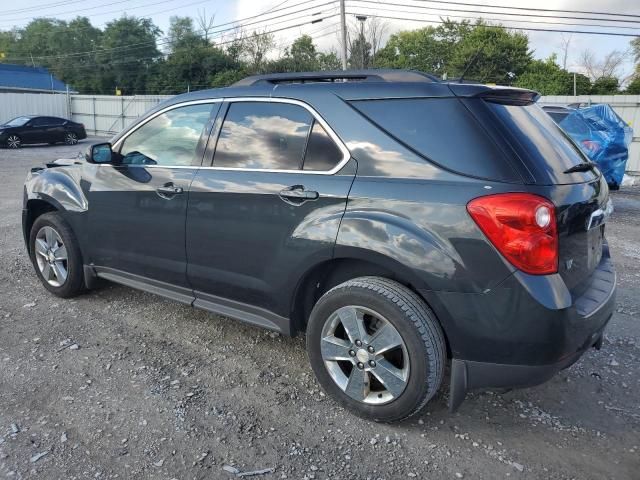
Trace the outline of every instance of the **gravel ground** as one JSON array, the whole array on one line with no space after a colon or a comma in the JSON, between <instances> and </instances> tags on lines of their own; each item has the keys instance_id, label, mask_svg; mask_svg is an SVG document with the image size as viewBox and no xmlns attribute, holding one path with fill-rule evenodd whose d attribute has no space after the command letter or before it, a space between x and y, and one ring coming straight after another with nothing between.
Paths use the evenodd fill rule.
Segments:
<instances>
[{"instance_id":1,"label":"gravel ground","mask_svg":"<svg viewBox=\"0 0 640 480\"><path fill-rule=\"evenodd\" d=\"M302 339L279 336L124 287L109 285L69 301L51 296L38 282L21 241L22 184L28 168L85 149L78 147L30 147L18 151L0 150L0 443L0 477L62 479L90 478L157 479L233 478L235 473L269 469L253 478L321 479L326 478L388 479L397 478L640 479L640 296L640 188L632 188L613 194L616 210L608 226L608 235L619 274L619 306L607 332L602 351L589 351L580 362L539 387L505 393L487 392L471 393L456 415L447 413L445 392L440 394L421 415L398 425L377 425L350 415L322 393L309 368Z\"/></svg>"}]
</instances>

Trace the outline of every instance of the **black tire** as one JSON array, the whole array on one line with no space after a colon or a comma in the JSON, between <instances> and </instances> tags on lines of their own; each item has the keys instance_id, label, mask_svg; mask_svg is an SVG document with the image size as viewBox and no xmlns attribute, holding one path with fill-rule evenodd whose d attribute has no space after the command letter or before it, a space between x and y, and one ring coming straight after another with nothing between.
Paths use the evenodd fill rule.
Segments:
<instances>
[{"instance_id":1,"label":"black tire","mask_svg":"<svg viewBox=\"0 0 640 480\"><path fill-rule=\"evenodd\" d=\"M51 212L42 215L36 219L30 231L29 244L29 251L31 260L37 275L46 289L57 296L64 298L68 298L76 296L82 293L85 289L83 266L82 257L76 237L70 226L58 212ZM46 280L41 272L36 259L35 246L36 238L38 233L43 226L48 226L54 229L62 240L67 252L67 279L59 286L52 285Z\"/></svg>"},{"instance_id":2,"label":"black tire","mask_svg":"<svg viewBox=\"0 0 640 480\"><path fill-rule=\"evenodd\" d=\"M7 139L6 144L7 148L14 149L18 149L22 147L21 137L19 136L11 133ZM12 139L17 139L17 143Z\"/></svg>"},{"instance_id":3,"label":"black tire","mask_svg":"<svg viewBox=\"0 0 640 480\"><path fill-rule=\"evenodd\" d=\"M312 310L307 328L307 348L311 366L323 389L344 406L359 416L376 421L389 422L399 421L418 413L437 392L443 380L446 360L446 345L443 333L435 316L422 299L412 291L397 282L379 277L360 277L341 284L330 290L321 297ZM325 324L337 309L350 305L362 305L380 314L393 325L402 338L407 350L410 364L409 374L404 391L398 396L387 403L375 405L355 400L345 393L332 378L323 360L321 349L321 341Z\"/></svg>"}]
</instances>

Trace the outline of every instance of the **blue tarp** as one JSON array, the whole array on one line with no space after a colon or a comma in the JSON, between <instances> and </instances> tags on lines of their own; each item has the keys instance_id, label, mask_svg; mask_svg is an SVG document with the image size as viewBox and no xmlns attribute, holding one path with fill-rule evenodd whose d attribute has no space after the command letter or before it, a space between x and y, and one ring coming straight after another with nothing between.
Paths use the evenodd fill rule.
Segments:
<instances>
[{"instance_id":1,"label":"blue tarp","mask_svg":"<svg viewBox=\"0 0 640 480\"><path fill-rule=\"evenodd\" d=\"M615 112L609 104L601 104L577 109L562 120L559 124L572 138L592 161L596 163L610 186L617 189L622 181L628 158L628 147L632 140L633 130Z\"/></svg>"}]
</instances>

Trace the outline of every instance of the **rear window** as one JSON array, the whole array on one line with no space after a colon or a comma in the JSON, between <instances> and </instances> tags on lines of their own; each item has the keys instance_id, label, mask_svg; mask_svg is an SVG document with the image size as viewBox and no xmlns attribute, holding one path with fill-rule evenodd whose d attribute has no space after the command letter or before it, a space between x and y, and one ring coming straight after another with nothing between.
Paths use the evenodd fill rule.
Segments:
<instances>
[{"instance_id":1,"label":"rear window","mask_svg":"<svg viewBox=\"0 0 640 480\"><path fill-rule=\"evenodd\" d=\"M461 102L455 98L413 98L409 99L384 99L357 101L350 102L355 108L396 139L430 161L452 171L470 176L494 180L511 181L519 180L501 149L493 141Z\"/></svg>"},{"instance_id":2,"label":"rear window","mask_svg":"<svg viewBox=\"0 0 640 480\"><path fill-rule=\"evenodd\" d=\"M593 171L564 174L566 170L577 164L588 161L579 148L563 130L537 105L519 106L499 104L486 102L490 109L497 115L512 137L516 148L521 157L530 168L539 174L543 172L548 181L559 184L584 182L597 178Z\"/></svg>"}]
</instances>

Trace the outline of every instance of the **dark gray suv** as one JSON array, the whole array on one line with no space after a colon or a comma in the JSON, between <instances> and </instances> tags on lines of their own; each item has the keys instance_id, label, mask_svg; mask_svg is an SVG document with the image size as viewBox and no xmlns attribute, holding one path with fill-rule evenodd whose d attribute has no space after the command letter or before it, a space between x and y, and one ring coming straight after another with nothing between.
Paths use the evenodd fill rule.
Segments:
<instances>
[{"instance_id":1,"label":"dark gray suv","mask_svg":"<svg viewBox=\"0 0 640 480\"><path fill-rule=\"evenodd\" d=\"M106 144L93 145L84 159L60 160L31 171L24 187L23 233L38 276L49 291L64 298L78 294L102 278L165 296L212 312L291 335L306 333L310 363L321 385L345 407L374 420L395 421L416 413L436 394L450 365L449 406L456 410L469 389L481 387L522 387L542 383L577 360L588 348L601 345L603 330L613 312L616 278L605 239L605 222L612 209L607 186L599 171L536 104L537 93L526 90L441 82L420 72L371 70L252 76L229 88L180 95L158 106Z\"/></svg>"}]
</instances>

